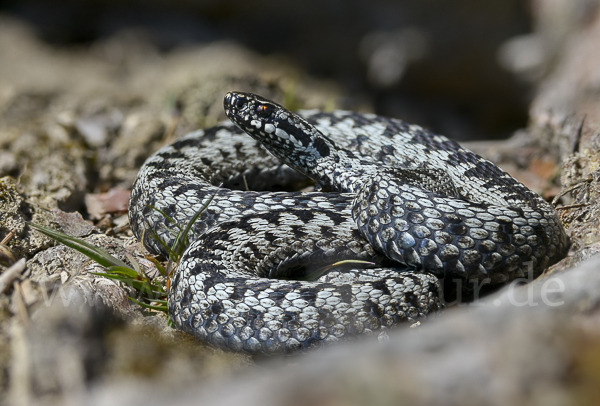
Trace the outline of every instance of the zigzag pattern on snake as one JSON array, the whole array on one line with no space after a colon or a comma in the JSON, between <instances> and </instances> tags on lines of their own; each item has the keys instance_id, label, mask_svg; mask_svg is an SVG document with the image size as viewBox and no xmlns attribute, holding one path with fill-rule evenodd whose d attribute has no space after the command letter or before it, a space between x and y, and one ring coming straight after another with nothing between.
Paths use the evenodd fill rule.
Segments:
<instances>
[{"instance_id":1,"label":"zigzag pattern on snake","mask_svg":"<svg viewBox=\"0 0 600 406\"><path fill-rule=\"evenodd\" d=\"M223 101L227 116L232 122L193 132L156 152L141 168L131 193L129 214L132 230L151 252L160 253L163 248L144 231L150 227L168 244L174 243L175 229L154 207L184 225L212 195L217 194L194 227L195 236L173 276L168 300L170 315L177 327L215 346L254 353L292 352L365 334L383 335L395 324L415 321L444 307L440 290L442 278L474 283L501 284L522 275L530 261L536 274L566 253L567 236L552 206L493 164L444 137L396 119L341 111L330 112L306 111L294 114L277 104L253 94L229 92ZM276 190L300 185L308 177L317 182L317 192L285 192ZM344 260L367 261L376 265L361 269L356 262L332 265Z\"/></svg>"}]
</instances>

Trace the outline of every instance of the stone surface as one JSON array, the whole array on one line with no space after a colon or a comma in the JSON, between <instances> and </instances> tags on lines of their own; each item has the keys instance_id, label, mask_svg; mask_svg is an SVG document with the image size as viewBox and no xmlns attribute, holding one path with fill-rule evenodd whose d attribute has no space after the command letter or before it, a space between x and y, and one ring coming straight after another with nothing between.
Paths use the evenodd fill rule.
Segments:
<instances>
[{"instance_id":1,"label":"stone surface","mask_svg":"<svg viewBox=\"0 0 600 406\"><path fill-rule=\"evenodd\" d=\"M416 329L395 331L388 342L363 341L318 352L294 360L278 359L263 363L260 375L238 377L202 387L187 388L176 392L165 392L147 387L146 398L138 397L124 385L100 385L91 391L98 401L91 404L103 405L120 399L134 405L142 405L149 401L188 404L199 398L208 403L259 405L304 404L318 405L395 404L434 405L497 405L516 404L539 405L567 405L592 397L596 392L595 375L600 369L596 359L587 359L586 352L600 349L600 275L597 271L600 259L596 258L568 272L540 279L524 287L510 287L476 304L448 311L445 315Z\"/></svg>"}]
</instances>

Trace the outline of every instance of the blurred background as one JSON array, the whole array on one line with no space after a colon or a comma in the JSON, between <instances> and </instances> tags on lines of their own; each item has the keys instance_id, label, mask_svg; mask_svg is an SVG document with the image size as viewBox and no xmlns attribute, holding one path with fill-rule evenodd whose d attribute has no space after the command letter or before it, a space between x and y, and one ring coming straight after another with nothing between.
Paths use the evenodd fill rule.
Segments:
<instances>
[{"instance_id":1,"label":"blurred background","mask_svg":"<svg viewBox=\"0 0 600 406\"><path fill-rule=\"evenodd\" d=\"M231 41L259 54L281 58L314 78L332 81L343 94L338 107L372 110L379 114L402 118L428 127L458 140L503 138L526 125L533 82L543 75L543 65L549 57L531 35L536 27L536 1L510 0L369 0L307 0L294 2L274 0L237 1L231 0L85 0L5 0L0 3L0 13L26 23L40 39L58 50L89 48L115 38L120 41L143 40L143 51L166 55L184 47ZM584 3L576 13L588 13ZM118 56L104 55L118 64Z\"/></svg>"},{"instance_id":2,"label":"blurred background","mask_svg":"<svg viewBox=\"0 0 600 406\"><path fill-rule=\"evenodd\" d=\"M360 0L251 1L183 0L0 0L0 175L17 176L30 192L41 196L48 206L89 213L84 197L87 192L102 193L114 187L129 189L143 161L163 144L186 133L224 120L222 97L229 90L252 91L279 102L289 108L344 109L396 117L461 141L504 140L517 133L530 141L537 140L555 156L544 156L544 151L510 143L502 153L497 145L468 146L508 171L530 187L550 199L558 193L556 156L563 160L579 143L561 136L563 125L579 128L582 118L572 116L575 110L591 124L600 105L593 89L598 88L596 31L599 0ZM589 138L585 124L583 140ZM559 138L546 134L547 128ZM558 152L563 144L572 146Z\"/></svg>"}]
</instances>

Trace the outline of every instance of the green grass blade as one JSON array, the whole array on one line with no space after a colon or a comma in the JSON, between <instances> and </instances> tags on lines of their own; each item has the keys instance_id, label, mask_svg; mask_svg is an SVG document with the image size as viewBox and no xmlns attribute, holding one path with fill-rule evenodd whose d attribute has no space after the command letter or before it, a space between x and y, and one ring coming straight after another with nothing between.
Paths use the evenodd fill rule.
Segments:
<instances>
[{"instance_id":1,"label":"green grass blade","mask_svg":"<svg viewBox=\"0 0 600 406\"><path fill-rule=\"evenodd\" d=\"M221 183L217 189L206 202L201 209L197 211L187 224L183 231L178 234L175 242L173 245L173 250L177 256L176 261L174 262L178 262L185 249L188 235L194 224L209 205L220 190Z\"/></svg>"},{"instance_id":2,"label":"green grass blade","mask_svg":"<svg viewBox=\"0 0 600 406\"><path fill-rule=\"evenodd\" d=\"M164 306L156 306L144 303L135 299L131 297L128 297L128 300L129 299L135 303L145 308L147 308L153 310L161 311L166 313L168 311L168 307L166 305Z\"/></svg>"},{"instance_id":3,"label":"green grass blade","mask_svg":"<svg viewBox=\"0 0 600 406\"><path fill-rule=\"evenodd\" d=\"M114 257L103 250L88 243L78 238L70 236L61 232L35 224L27 222L27 224L39 232L71 248L72 248L85 255L99 264L105 267L117 266L120 267L129 268L129 266L122 261Z\"/></svg>"},{"instance_id":4,"label":"green grass blade","mask_svg":"<svg viewBox=\"0 0 600 406\"><path fill-rule=\"evenodd\" d=\"M152 288L153 292L157 292L164 296L165 292L161 284L157 283L153 283L153 281L149 278L144 275L143 277L144 279L143 280L148 283L151 288Z\"/></svg>"},{"instance_id":5,"label":"green grass blade","mask_svg":"<svg viewBox=\"0 0 600 406\"><path fill-rule=\"evenodd\" d=\"M107 273L93 272L90 274L108 278L132 287L146 300L155 302L160 304L157 306L147 304L131 298L135 302L146 308L165 312L167 311L166 300L161 299L167 297L162 286L154 283L142 272L138 263L131 255L127 254L128 258L132 263L133 269L129 265L105 252L105 251L82 240L65 234L61 232L31 223L27 223L31 227L45 235L63 244L80 252L104 267ZM158 261L151 261L159 264L157 268L164 273L164 269Z\"/></svg>"},{"instance_id":6,"label":"green grass blade","mask_svg":"<svg viewBox=\"0 0 600 406\"><path fill-rule=\"evenodd\" d=\"M174 258L175 254L173 250L163 241L149 224L146 220L146 230L149 230L150 234L150 236L156 240L165 250L167 253L169 258ZM181 231L177 234L180 235Z\"/></svg>"},{"instance_id":7,"label":"green grass blade","mask_svg":"<svg viewBox=\"0 0 600 406\"><path fill-rule=\"evenodd\" d=\"M167 274L167 273L163 265L156 259L150 256L146 255L146 259L147 259L152 262L161 274L161 275L166 276Z\"/></svg>"},{"instance_id":8,"label":"green grass blade","mask_svg":"<svg viewBox=\"0 0 600 406\"><path fill-rule=\"evenodd\" d=\"M133 267L133 268L140 277L143 277L140 267L138 263L135 259L130 253L126 252L124 254L128 259Z\"/></svg>"},{"instance_id":9,"label":"green grass blade","mask_svg":"<svg viewBox=\"0 0 600 406\"><path fill-rule=\"evenodd\" d=\"M159 291L161 288L157 285L148 283L147 281L141 281L136 279L124 277L124 276L115 274L107 273L91 273L91 274L104 277L115 280L122 283L132 287L144 295L149 296L164 297L164 292Z\"/></svg>"},{"instance_id":10,"label":"green grass blade","mask_svg":"<svg viewBox=\"0 0 600 406\"><path fill-rule=\"evenodd\" d=\"M158 284L153 284L162 295L165 295L166 293L161 285L162 284L156 283Z\"/></svg>"},{"instance_id":11,"label":"green grass blade","mask_svg":"<svg viewBox=\"0 0 600 406\"><path fill-rule=\"evenodd\" d=\"M130 268L112 266L105 269L112 274L122 275L129 278L134 278L138 277L138 273Z\"/></svg>"},{"instance_id":12,"label":"green grass blade","mask_svg":"<svg viewBox=\"0 0 600 406\"><path fill-rule=\"evenodd\" d=\"M174 224L180 231L181 229L181 228L177 222L171 217L169 216L163 211L151 205L146 205L146 207L150 208L156 211L162 215L167 221L168 222Z\"/></svg>"}]
</instances>

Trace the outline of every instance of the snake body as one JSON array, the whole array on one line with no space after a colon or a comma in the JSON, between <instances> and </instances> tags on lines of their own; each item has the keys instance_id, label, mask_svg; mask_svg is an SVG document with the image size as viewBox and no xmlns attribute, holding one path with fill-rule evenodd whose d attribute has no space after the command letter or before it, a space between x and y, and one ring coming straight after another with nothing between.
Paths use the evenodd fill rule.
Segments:
<instances>
[{"instance_id":1,"label":"snake body","mask_svg":"<svg viewBox=\"0 0 600 406\"><path fill-rule=\"evenodd\" d=\"M309 111L294 114L273 102L251 93L229 92L224 99L225 112L231 122L191 133L156 152L141 168L131 193L129 216L133 233L155 254L164 250L148 232L151 228L167 245L173 244L177 230L173 223L184 224L214 195L213 199L194 226L194 239L184 255L172 279L168 300L170 316L179 328L215 346L254 353L292 352L365 334L385 335L387 329L398 323L412 322L444 307L441 280L461 281L457 285L506 283L530 269L536 274L559 259L567 249L567 236L552 206L495 165L448 139L402 121L369 114ZM317 182L317 192L277 192L301 183L308 177ZM366 261L375 265L362 268L357 261Z\"/></svg>"}]
</instances>

